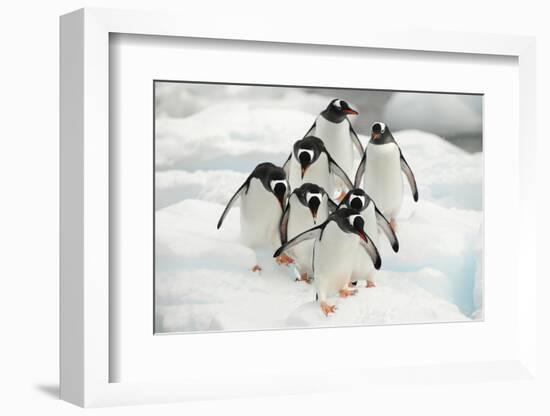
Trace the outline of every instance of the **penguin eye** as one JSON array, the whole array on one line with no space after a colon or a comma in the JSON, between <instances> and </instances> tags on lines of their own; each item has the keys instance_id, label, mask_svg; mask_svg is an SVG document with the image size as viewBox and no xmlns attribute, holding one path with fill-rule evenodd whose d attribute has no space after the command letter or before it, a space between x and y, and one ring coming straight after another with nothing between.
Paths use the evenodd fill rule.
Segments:
<instances>
[{"instance_id":1,"label":"penguin eye","mask_svg":"<svg viewBox=\"0 0 550 416\"><path fill-rule=\"evenodd\" d=\"M311 161L312 161L314 157L314 151L309 149L299 149L298 153L298 157L299 161L301 158L300 156L305 153L309 155L310 162Z\"/></svg>"},{"instance_id":2,"label":"penguin eye","mask_svg":"<svg viewBox=\"0 0 550 416\"><path fill-rule=\"evenodd\" d=\"M307 193L306 196L306 201L309 205L310 200L313 198L318 198L320 202L322 199L321 194L319 193Z\"/></svg>"}]
</instances>

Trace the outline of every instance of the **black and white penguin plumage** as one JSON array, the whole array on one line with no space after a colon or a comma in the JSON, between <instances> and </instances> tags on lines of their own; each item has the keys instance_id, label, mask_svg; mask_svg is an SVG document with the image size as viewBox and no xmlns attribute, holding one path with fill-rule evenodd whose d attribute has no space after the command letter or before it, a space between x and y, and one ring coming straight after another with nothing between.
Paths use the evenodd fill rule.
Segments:
<instances>
[{"instance_id":1,"label":"black and white penguin plumage","mask_svg":"<svg viewBox=\"0 0 550 416\"><path fill-rule=\"evenodd\" d=\"M364 190L357 188L349 191L339 205L337 209L346 208L351 208L357 210L361 215L365 222L365 231L372 240L375 245L379 248L379 235L378 228L381 229L388 239L394 252L398 252L399 248L399 243L397 237L387 220L377 207L374 202ZM367 280L367 287L375 287L374 275L376 271L370 257L360 250L357 253L351 277L351 281L354 285L358 281L363 280Z\"/></svg>"},{"instance_id":2,"label":"black and white penguin plumage","mask_svg":"<svg viewBox=\"0 0 550 416\"><path fill-rule=\"evenodd\" d=\"M361 188L365 189L395 230L397 216L400 210L403 198L403 180L401 172L403 172L407 178L413 194L414 201L418 201L418 191L416 181L413 173L405 159L388 126L381 122L377 122L372 125L371 132L371 138L366 148L356 173L355 180L355 187L361 187L361 183L365 182Z\"/></svg>"},{"instance_id":3,"label":"black and white penguin plumage","mask_svg":"<svg viewBox=\"0 0 550 416\"><path fill-rule=\"evenodd\" d=\"M293 146L293 150L287 159L283 167L288 177L291 188L294 189L299 187L305 183L313 183L320 186L332 197L335 190L335 186L334 182L335 176L341 180L349 190L352 188L353 184L346 173L342 169L327 150L323 142L320 138L313 136L308 136L295 142Z\"/></svg>"},{"instance_id":4,"label":"black and white penguin plumage","mask_svg":"<svg viewBox=\"0 0 550 416\"><path fill-rule=\"evenodd\" d=\"M348 208L340 208L330 215L324 223L305 231L284 244L274 253L274 258L299 244L314 239L313 264L313 270L317 295L322 311L327 315L335 311L335 306L328 303L327 298L338 294L342 298L356 293L348 288L350 281L357 249L365 250L377 270L381 267L381 260L377 248L364 230L364 221L358 211Z\"/></svg>"},{"instance_id":5,"label":"black and white penguin plumage","mask_svg":"<svg viewBox=\"0 0 550 416\"><path fill-rule=\"evenodd\" d=\"M305 183L291 193L281 219L280 228L281 242L284 243L306 230L325 221L330 213L335 211L337 207L323 188L315 184L309 183ZM292 248L288 253L294 260L299 272L301 280L309 281L313 271L313 241L308 241Z\"/></svg>"},{"instance_id":6,"label":"black and white penguin plumage","mask_svg":"<svg viewBox=\"0 0 550 416\"><path fill-rule=\"evenodd\" d=\"M345 101L340 99L333 99L328 105L317 117L305 136L313 135L323 140L327 149L334 159L346 173L352 179L354 172L353 166L355 153L360 158L364 152L363 147L348 117L350 115L358 115L357 111L351 108L349 104Z\"/></svg>"},{"instance_id":7,"label":"black and white penguin plumage","mask_svg":"<svg viewBox=\"0 0 550 416\"><path fill-rule=\"evenodd\" d=\"M284 170L267 161L258 165L232 197L225 208L218 222L217 227L219 229L228 213L237 200L241 200L240 218L241 238L244 244L251 248L275 248L281 245L279 230L280 221L290 188ZM261 270L257 264L252 270L256 271Z\"/></svg>"}]
</instances>

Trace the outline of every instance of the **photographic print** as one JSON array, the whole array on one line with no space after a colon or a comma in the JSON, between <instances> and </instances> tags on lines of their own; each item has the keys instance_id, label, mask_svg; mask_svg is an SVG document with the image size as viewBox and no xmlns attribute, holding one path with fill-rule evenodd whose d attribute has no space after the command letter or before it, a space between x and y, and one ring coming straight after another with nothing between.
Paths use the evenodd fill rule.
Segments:
<instances>
[{"instance_id":1,"label":"photographic print","mask_svg":"<svg viewBox=\"0 0 550 416\"><path fill-rule=\"evenodd\" d=\"M482 95L286 86L243 85L168 81L154 81L155 261L155 333L177 333L471 321L483 318L482 252L483 248L483 186Z\"/></svg>"}]
</instances>

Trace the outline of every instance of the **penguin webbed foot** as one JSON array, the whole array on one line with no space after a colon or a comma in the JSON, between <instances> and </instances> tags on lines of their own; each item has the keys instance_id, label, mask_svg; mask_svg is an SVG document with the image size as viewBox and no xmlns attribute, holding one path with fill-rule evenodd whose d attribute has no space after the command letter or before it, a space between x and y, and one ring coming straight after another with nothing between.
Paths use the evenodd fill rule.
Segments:
<instances>
[{"instance_id":1,"label":"penguin webbed foot","mask_svg":"<svg viewBox=\"0 0 550 416\"><path fill-rule=\"evenodd\" d=\"M300 277L295 279L296 282L304 282L308 284L311 284L313 279L309 276L307 272L305 272L300 274Z\"/></svg>"},{"instance_id":2,"label":"penguin webbed foot","mask_svg":"<svg viewBox=\"0 0 550 416\"><path fill-rule=\"evenodd\" d=\"M367 280L366 284L366 288L372 288L376 287L376 286L375 282Z\"/></svg>"},{"instance_id":3,"label":"penguin webbed foot","mask_svg":"<svg viewBox=\"0 0 550 416\"><path fill-rule=\"evenodd\" d=\"M294 263L294 259L293 259L289 256L288 255L283 253L284 254L282 254L275 258L277 264L280 265L288 265Z\"/></svg>"},{"instance_id":4,"label":"penguin webbed foot","mask_svg":"<svg viewBox=\"0 0 550 416\"><path fill-rule=\"evenodd\" d=\"M261 265L260 267L257 263L256 265L254 265L251 269L252 272L256 272L260 273L262 270Z\"/></svg>"},{"instance_id":5,"label":"penguin webbed foot","mask_svg":"<svg viewBox=\"0 0 550 416\"><path fill-rule=\"evenodd\" d=\"M358 289L352 289L344 288L346 289L341 289L339 292L339 296L342 298L347 298L347 297L356 295L358 291L356 290Z\"/></svg>"},{"instance_id":6,"label":"penguin webbed foot","mask_svg":"<svg viewBox=\"0 0 550 416\"><path fill-rule=\"evenodd\" d=\"M320 307L325 316L327 316L332 313L335 313L336 307L335 305L329 305L327 302L323 301L321 302L320 303Z\"/></svg>"}]
</instances>

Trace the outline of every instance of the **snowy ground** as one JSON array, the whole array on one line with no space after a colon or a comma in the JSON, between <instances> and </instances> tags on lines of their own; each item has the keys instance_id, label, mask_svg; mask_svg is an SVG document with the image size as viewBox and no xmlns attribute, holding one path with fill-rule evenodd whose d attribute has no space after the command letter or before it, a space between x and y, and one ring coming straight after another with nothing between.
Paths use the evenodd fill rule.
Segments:
<instances>
[{"instance_id":1,"label":"snowy ground","mask_svg":"<svg viewBox=\"0 0 550 416\"><path fill-rule=\"evenodd\" d=\"M257 329L316 326L457 321L482 318L481 267L480 261L482 212L482 154L468 154L434 135L412 130L396 132L395 136L416 176L420 194L420 203L414 204L407 188L398 231L401 249L396 255L383 238L379 247L383 261L383 270L377 274L377 288L361 288L355 297L335 300L338 310L333 316L324 317L315 301L315 290L310 284L295 282L292 269L273 264L270 253L256 253L239 243L239 207L233 209L220 231L216 230L216 223L227 201L257 163L267 161L282 164L295 140L303 135L313 121L314 115L304 111L266 105L249 105L226 102L185 118L161 118L157 119L156 234L156 316L158 332ZM257 255L264 268L261 276L248 270L257 260Z\"/></svg>"}]
</instances>

